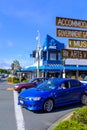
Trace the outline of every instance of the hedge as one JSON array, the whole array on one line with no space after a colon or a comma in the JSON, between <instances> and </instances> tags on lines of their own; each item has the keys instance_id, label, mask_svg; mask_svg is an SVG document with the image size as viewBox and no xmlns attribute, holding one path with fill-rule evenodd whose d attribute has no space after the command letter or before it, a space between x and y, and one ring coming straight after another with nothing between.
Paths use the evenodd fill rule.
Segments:
<instances>
[{"instance_id":1,"label":"hedge","mask_svg":"<svg viewBox=\"0 0 87 130\"><path fill-rule=\"evenodd\" d=\"M15 77L8 77L7 81L11 83L19 83L19 78Z\"/></svg>"},{"instance_id":2,"label":"hedge","mask_svg":"<svg viewBox=\"0 0 87 130\"><path fill-rule=\"evenodd\" d=\"M87 106L85 106L81 108L76 110L71 117L71 120L75 120L76 121L84 124L85 125L86 124L87 126Z\"/></svg>"},{"instance_id":3,"label":"hedge","mask_svg":"<svg viewBox=\"0 0 87 130\"><path fill-rule=\"evenodd\" d=\"M83 123L79 123L76 121L70 120L72 121L64 121L58 124L54 129L55 130L87 130L87 127L82 124Z\"/></svg>"},{"instance_id":4,"label":"hedge","mask_svg":"<svg viewBox=\"0 0 87 130\"><path fill-rule=\"evenodd\" d=\"M70 118L70 120L66 120L59 123L54 127L54 130L87 130L87 106L84 106L84 107L76 109L73 113L73 114Z\"/></svg>"}]
</instances>

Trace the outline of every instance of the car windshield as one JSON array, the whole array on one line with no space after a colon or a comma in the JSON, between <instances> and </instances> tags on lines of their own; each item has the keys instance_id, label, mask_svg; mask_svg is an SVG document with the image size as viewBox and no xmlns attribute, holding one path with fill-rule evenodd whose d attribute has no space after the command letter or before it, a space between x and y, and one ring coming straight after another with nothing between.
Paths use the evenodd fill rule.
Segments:
<instances>
[{"instance_id":1,"label":"car windshield","mask_svg":"<svg viewBox=\"0 0 87 130\"><path fill-rule=\"evenodd\" d=\"M34 83L37 79L34 78L28 81L30 83Z\"/></svg>"},{"instance_id":2,"label":"car windshield","mask_svg":"<svg viewBox=\"0 0 87 130\"><path fill-rule=\"evenodd\" d=\"M55 89L58 85L58 82L56 82L52 80L47 80L49 81L46 81L41 84L37 86L37 89L42 90L51 90Z\"/></svg>"}]
</instances>

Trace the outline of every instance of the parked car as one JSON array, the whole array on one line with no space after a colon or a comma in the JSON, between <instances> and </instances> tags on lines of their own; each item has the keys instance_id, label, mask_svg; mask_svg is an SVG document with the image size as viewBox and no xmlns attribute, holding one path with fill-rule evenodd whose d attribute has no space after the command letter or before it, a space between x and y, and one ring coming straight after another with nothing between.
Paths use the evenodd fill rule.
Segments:
<instances>
[{"instance_id":1,"label":"parked car","mask_svg":"<svg viewBox=\"0 0 87 130\"><path fill-rule=\"evenodd\" d=\"M86 77L82 80L81 81L82 83L87 84L87 77Z\"/></svg>"},{"instance_id":2,"label":"parked car","mask_svg":"<svg viewBox=\"0 0 87 130\"><path fill-rule=\"evenodd\" d=\"M14 90L15 90L19 93L24 90L27 89L34 87L35 87L39 84L45 81L46 80L48 79L46 78L42 77L44 78L34 78L30 80L27 82L23 82L16 84L15 83Z\"/></svg>"},{"instance_id":3,"label":"parked car","mask_svg":"<svg viewBox=\"0 0 87 130\"><path fill-rule=\"evenodd\" d=\"M23 107L27 108L29 110L34 110L32 111L38 110L42 110L46 112L50 112L52 111L54 107L63 106L69 104L73 104L79 102L83 103L83 104L87 105L87 85L85 85L78 80L74 79L62 78L52 78L48 80L37 86L36 88L32 88L27 91L25 91L20 94L19 93L18 100L18 104L22 106ZM62 83L65 84L66 89L65 87L64 89L60 86L62 86Z\"/></svg>"}]
</instances>

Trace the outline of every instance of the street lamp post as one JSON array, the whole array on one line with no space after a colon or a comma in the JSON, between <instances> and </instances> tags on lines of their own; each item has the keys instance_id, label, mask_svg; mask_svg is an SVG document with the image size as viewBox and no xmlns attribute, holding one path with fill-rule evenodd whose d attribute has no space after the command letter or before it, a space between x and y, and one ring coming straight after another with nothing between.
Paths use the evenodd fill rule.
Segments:
<instances>
[{"instance_id":1,"label":"street lamp post","mask_svg":"<svg viewBox=\"0 0 87 130\"><path fill-rule=\"evenodd\" d=\"M40 33L41 32L37 31L38 32L38 36L36 38L37 42L38 40L37 53L37 77L41 76L40 75L40 71L39 69L40 63L40 48L41 50L40 43Z\"/></svg>"},{"instance_id":2,"label":"street lamp post","mask_svg":"<svg viewBox=\"0 0 87 130\"><path fill-rule=\"evenodd\" d=\"M62 77L65 78L65 59L63 59L63 70L62 74L63 72Z\"/></svg>"},{"instance_id":3,"label":"street lamp post","mask_svg":"<svg viewBox=\"0 0 87 130\"><path fill-rule=\"evenodd\" d=\"M76 78L77 80L79 76L78 65L76 66L77 68L76 74Z\"/></svg>"},{"instance_id":4,"label":"street lamp post","mask_svg":"<svg viewBox=\"0 0 87 130\"><path fill-rule=\"evenodd\" d=\"M39 51L39 47L37 53L38 53L37 64L37 76L38 78L40 74L38 73L40 73L39 70L40 62Z\"/></svg>"}]
</instances>

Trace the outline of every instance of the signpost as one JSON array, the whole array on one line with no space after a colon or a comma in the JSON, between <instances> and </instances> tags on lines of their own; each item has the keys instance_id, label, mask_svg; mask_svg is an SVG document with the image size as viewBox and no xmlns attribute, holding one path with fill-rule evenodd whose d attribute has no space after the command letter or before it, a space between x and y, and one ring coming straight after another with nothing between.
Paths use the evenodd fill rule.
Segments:
<instances>
[{"instance_id":1,"label":"signpost","mask_svg":"<svg viewBox=\"0 0 87 130\"><path fill-rule=\"evenodd\" d=\"M70 58L77 59L75 58L80 59L87 59L87 51L78 50L64 49L62 51L62 57L65 58Z\"/></svg>"},{"instance_id":2,"label":"signpost","mask_svg":"<svg viewBox=\"0 0 87 130\"><path fill-rule=\"evenodd\" d=\"M65 29L57 28L56 31L56 35L59 37L65 37L78 38L87 38L87 31L79 30Z\"/></svg>"},{"instance_id":3,"label":"signpost","mask_svg":"<svg viewBox=\"0 0 87 130\"><path fill-rule=\"evenodd\" d=\"M69 47L70 48L87 48L87 40L79 40L69 39L69 45L68 43Z\"/></svg>"},{"instance_id":4,"label":"signpost","mask_svg":"<svg viewBox=\"0 0 87 130\"><path fill-rule=\"evenodd\" d=\"M57 28L56 31L56 36L60 37L73 38L87 38L87 31L85 30L83 30L84 29L86 28L87 30L87 20L74 19L70 18L58 17L56 17L56 26L68 27L68 29L64 28ZM87 51L84 51L78 49L80 48L87 48L87 40L80 40L74 39L76 40L72 39L69 39L69 47L72 48L79 48L77 49L79 50L73 49L75 50L67 49L63 49L62 52L62 57L65 58L72 58L83 59L87 59ZM83 29L81 30L71 29L72 28L83 28ZM76 74L77 76L78 79L78 69Z\"/></svg>"},{"instance_id":5,"label":"signpost","mask_svg":"<svg viewBox=\"0 0 87 130\"><path fill-rule=\"evenodd\" d=\"M83 20L75 19L60 17L56 17L56 26L64 26L78 28L87 28L87 20Z\"/></svg>"}]
</instances>

